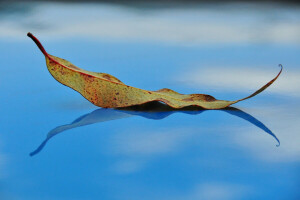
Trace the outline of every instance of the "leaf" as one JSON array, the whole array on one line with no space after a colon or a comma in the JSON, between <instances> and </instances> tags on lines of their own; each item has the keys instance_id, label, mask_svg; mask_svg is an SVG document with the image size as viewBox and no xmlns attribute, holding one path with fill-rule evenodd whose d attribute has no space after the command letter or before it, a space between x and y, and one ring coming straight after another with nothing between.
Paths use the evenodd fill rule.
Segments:
<instances>
[{"instance_id":1,"label":"leaf","mask_svg":"<svg viewBox=\"0 0 300 200\"><path fill-rule=\"evenodd\" d=\"M131 107L124 108L120 109L105 109L101 108L93 111L78 118L69 124L59 126L49 131L47 135L45 140L41 143L37 149L30 153L30 156L34 156L42 150L51 138L65 131L76 128L93 124L98 123L102 123L108 121L122 119L130 117L139 116L148 119L156 120L160 120L165 118L173 114L182 112L183 113L193 115L198 115L204 112L210 112L207 110L203 110L196 109L192 107L188 109L186 108L178 110L157 102L147 103L142 105ZM220 110L221 111L236 116L249 122L255 126L261 129L270 135L278 142L278 147L280 144L280 142L276 135L261 122L249 114L239 109L232 107Z\"/></svg>"},{"instance_id":2,"label":"leaf","mask_svg":"<svg viewBox=\"0 0 300 200\"><path fill-rule=\"evenodd\" d=\"M249 96L235 101L217 100L212 96L204 94L191 94L187 95L178 93L170 89L165 88L157 91L149 91L126 85L114 76L104 73L91 72L77 67L68 61L58 57L53 56L47 53L37 38L30 33L26 35L33 40L45 56L47 67L52 76L59 82L73 89L78 92L90 102L97 106L107 108L117 108L143 104L148 102L159 101L164 103L174 108L181 108L189 106L198 106L207 109L220 109L225 108L240 101L242 101L257 95L268 87L278 78L282 71L282 65L279 65L281 69L277 76L257 91Z\"/></svg>"}]
</instances>

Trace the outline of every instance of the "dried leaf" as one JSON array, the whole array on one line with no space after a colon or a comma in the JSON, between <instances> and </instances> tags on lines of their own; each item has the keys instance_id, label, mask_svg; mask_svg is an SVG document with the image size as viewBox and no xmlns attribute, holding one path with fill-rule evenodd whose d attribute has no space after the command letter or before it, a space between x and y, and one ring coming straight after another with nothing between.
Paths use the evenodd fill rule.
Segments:
<instances>
[{"instance_id":1,"label":"dried leaf","mask_svg":"<svg viewBox=\"0 0 300 200\"><path fill-rule=\"evenodd\" d=\"M277 76L261 88L254 93L247 97L236 101L217 100L212 96L204 94L191 94L187 95L178 93L170 89L165 88L157 91L149 91L126 85L114 76L104 73L91 72L78 68L68 61L51 55L47 53L37 38L30 33L26 34L34 41L45 56L47 67L52 76L59 82L73 89L78 92L90 102L97 106L107 108L112 108L125 107L147 103L147 102L160 101L174 108L181 108L189 106L198 106L207 109L220 109L225 108L240 101L250 98L260 93L272 84L279 76L282 71L282 66L280 65L281 69Z\"/></svg>"}]
</instances>

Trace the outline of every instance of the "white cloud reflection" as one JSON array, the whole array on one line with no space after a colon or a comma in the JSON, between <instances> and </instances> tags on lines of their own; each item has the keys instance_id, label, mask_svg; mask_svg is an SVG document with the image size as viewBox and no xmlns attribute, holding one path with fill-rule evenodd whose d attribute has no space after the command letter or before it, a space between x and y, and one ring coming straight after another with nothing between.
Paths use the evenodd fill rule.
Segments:
<instances>
[{"instance_id":1,"label":"white cloud reflection","mask_svg":"<svg viewBox=\"0 0 300 200\"><path fill-rule=\"evenodd\" d=\"M185 139L190 138L192 132L188 129L174 129L168 130L146 131L135 131L125 132L121 134L115 136L114 141L116 148L117 146L116 153L124 155L148 156L159 154L172 152L178 150L180 145L181 145Z\"/></svg>"},{"instance_id":2,"label":"white cloud reflection","mask_svg":"<svg viewBox=\"0 0 300 200\"><path fill-rule=\"evenodd\" d=\"M41 3L39 4L23 4L24 10L23 14L14 13L3 15L0 21L0 37L25 38L24 33L31 31L44 37L60 37L81 36L112 40L126 40L131 39L136 40L155 41L171 43L190 44L194 45L206 43L271 43L277 43L300 44L300 16L299 8L260 4L228 4L216 6L203 5L201 4L190 7L180 8L156 9L147 9L147 6L138 8L105 4L75 4Z\"/></svg>"},{"instance_id":3,"label":"white cloud reflection","mask_svg":"<svg viewBox=\"0 0 300 200\"><path fill-rule=\"evenodd\" d=\"M266 70L266 67L261 68L247 67L221 67L207 66L205 67L197 68L193 70L188 70L188 72L183 75L176 77L175 81L177 81L187 85L190 87L199 87L212 88L216 90L223 91L250 92L254 92L276 76L280 69L281 68L273 68L269 70ZM275 83L266 90L269 92L283 95L292 96L300 96L300 71L295 69L289 69L287 70L283 70L282 74Z\"/></svg>"},{"instance_id":4,"label":"white cloud reflection","mask_svg":"<svg viewBox=\"0 0 300 200\"><path fill-rule=\"evenodd\" d=\"M197 185L191 193L182 199L188 200L189 199L214 200L226 200L243 199L243 197L247 197L247 196L251 190L250 188L242 185L235 185L231 183L221 183L215 182L209 183L205 183Z\"/></svg>"},{"instance_id":5,"label":"white cloud reflection","mask_svg":"<svg viewBox=\"0 0 300 200\"><path fill-rule=\"evenodd\" d=\"M185 141L194 138L190 136L196 132L189 129L172 128L168 130L145 131L135 130L121 132L113 137L112 140L109 151L116 155L121 156L125 158L116 163L114 170L119 173L133 173L138 171L145 167L149 161L158 157L178 151L179 151L184 147Z\"/></svg>"}]
</instances>

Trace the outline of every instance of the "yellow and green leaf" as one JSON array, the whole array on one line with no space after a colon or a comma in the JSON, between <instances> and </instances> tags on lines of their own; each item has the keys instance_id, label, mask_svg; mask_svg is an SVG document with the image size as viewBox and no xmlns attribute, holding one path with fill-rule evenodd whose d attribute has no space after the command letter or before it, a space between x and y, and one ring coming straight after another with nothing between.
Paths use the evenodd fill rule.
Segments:
<instances>
[{"instance_id":1,"label":"yellow and green leaf","mask_svg":"<svg viewBox=\"0 0 300 200\"><path fill-rule=\"evenodd\" d=\"M282 66L280 65L281 69L277 76L250 96L235 101L217 100L212 96L204 94L181 94L170 89L165 88L157 91L150 91L141 89L126 85L114 76L104 73L91 72L77 67L68 61L58 57L53 56L47 53L37 38L30 33L26 34L33 40L45 56L47 67L52 76L59 82L73 89L78 92L90 102L97 106L107 108L116 108L125 107L143 104L149 102L160 101L174 108L181 108L189 106L198 106L207 109L220 109L225 108L240 101L250 98L260 93L268 87L278 78L282 71Z\"/></svg>"}]
</instances>

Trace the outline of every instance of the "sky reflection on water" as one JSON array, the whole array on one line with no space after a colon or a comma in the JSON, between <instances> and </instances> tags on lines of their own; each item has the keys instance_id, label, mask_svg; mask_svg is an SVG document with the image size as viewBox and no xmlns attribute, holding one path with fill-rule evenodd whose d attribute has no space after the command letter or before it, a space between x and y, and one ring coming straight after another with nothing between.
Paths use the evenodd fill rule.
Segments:
<instances>
[{"instance_id":1,"label":"sky reflection on water","mask_svg":"<svg viewBox=\"0 0 300 200\"><path fill-rule=\"evenodd\" d=\"M186 8L149 9L107 4L79 4L33 3L11 5L0 10L0 90L1 107L0 124L0 199L8 200L63 199L131 199L185 199L223 200L246 199L299 199L300 140L299 71L300 60L299 53L300 14L298 7L266 5L260 7L256 5L230 4L215 6L197 6ZM235 104L240 111L231 110L213 111L180 111L166 110L152 113L143 111L99 109L88 102L79 94L53 80L46 68L44 58L33 43L25 36L29 30L42 41L49 53L66 59L78 66L91 71L110 73L129 85L151 90L167 87L182 93L208 93L219 99L238 99L251 93L268 81L278 72L278 64L285 66L282 75L270 88L252 99ZM45 134L54 135L67 129L64 133L50 140L42 152L33 157L28 156L45 138ZM280 140L280 146L276 147L276 142L271 136L273 132ZM59 126L76 119L72 124Z\"/></svg>"}]
</instances>

